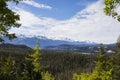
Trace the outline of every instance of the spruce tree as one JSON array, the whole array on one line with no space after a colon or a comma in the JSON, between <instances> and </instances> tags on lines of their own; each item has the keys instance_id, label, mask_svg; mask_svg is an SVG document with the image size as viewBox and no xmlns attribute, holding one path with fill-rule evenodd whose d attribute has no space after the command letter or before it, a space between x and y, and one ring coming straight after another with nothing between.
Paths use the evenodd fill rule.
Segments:
<instances>
[{"instance_id":1,"label":"spruce tree","mask_svg":"<svg viewBox=\"0 0 120 80\"><path fill-rule=\"evenodd\" d=\"M29 78L31 79L29 80L39 80L43 77L41 77L41 73L43 69L43 67L40 62L42 58L41 55L40 49L39 44L40 46L39 41L41 40L37 39L36 46L34 49L34 53L28 55L28 57L26 59L27 63L26 67L26 71L25 71L28 77ZM28 75L29 75L30 76L28 76Z\"/></svg>"},{"instance_id":2,"label":"spruce tree","mask_svg":"<svg viewBox=\"0 0 120 80\"><path fill-rule=\"evenodd\" d=\"M112 76L114 80L119 80L120 78L120 35L117 40L116 47L116 52L111 58L111 60L113 68Z\"/></svg>"},{"instance_id":3,"label":"spruce tree","mask_svg":"<svg viewBox=\"0 0 120 80\"><path fill-rule=\"evenodd\" d=\"M15 70L16 72L15 67L15 63L12 57L10 56L5 59L4 60L1 66L1 73L0 80L16 80Z\"/></svg>"},{"instance_id":4,"label":"spruce tree","mask_svg":"<svg viewBox=\"0 0 120 80\"><path fill-rule=\"evenodd\" d=\"M97 60L96 65L94 71L91 73L85 73L79 74L81 75L75 74L73 75L73 79L71 80L113 80L112 77L112 72L113 68L112 70L112 64L109 59L110 58L108 58L105 56L104 47L102 44L100 47L100 50L98 51L100 51L97 58L98 58L98 62Z\"/></svg>"},{"instance_id":5,"label":"spruce tree","mask_svg":"<svg viewBox=\"0 0 120 80\"><path fill-rule=\"evenodd\" d=\"M90 76L90 80L112 80L112 64L109 59L108 56L105 56L104 46L102 44L99 48L99 52L100 51L97 58L98 60L96 63L96 64L93 74L92 72L92 76Z\"/></svg>"}]
</instances>

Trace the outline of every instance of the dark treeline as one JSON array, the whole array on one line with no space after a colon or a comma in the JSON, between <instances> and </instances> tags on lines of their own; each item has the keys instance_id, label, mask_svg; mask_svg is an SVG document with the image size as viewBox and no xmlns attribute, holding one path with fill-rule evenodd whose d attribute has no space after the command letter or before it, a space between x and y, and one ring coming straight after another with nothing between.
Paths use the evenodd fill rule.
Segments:
<instances>
[{"instance_id":1,"label":"dark treeline","mask_svg":"<svg viewBox=\"0 0 120 80\"><path fill-rule=\"evenodd\" d=\"M60 52L46 51L42 51L42 59L43 57L42 62L42 63L45 67L46 65L46 70L53 74L55 76L56 80L71 80L73 73L91 72L89 71L91 71L91 65L89 64L93 64L92 68L94 68L94 62L91 63L91 55L85 54L81 54L66 52ZM96 56L95 54L92 58L93 59L92 61L95 61L96 60Z\"/></svg>"}]
</instances>

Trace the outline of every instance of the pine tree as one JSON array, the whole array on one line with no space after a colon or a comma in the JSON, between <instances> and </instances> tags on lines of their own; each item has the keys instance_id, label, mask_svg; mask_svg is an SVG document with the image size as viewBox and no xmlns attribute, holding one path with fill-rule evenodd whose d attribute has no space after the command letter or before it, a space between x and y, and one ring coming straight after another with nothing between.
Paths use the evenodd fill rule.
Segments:
<instances>
[{"instance_id":1,"label":"pine tree","mask_svg":"<svg viewBox=\"0 0 120 80\"><path fill-rule=\"evenodd\" d=\"M31 79L29 80L40 80L41 76L41 73L43 69L43 67L40 62L42 58L41 55L39 44L39 38L36 43L36 47L34 49L34 53L28 55L28 57L26 59L27 63L26 66L25 73L28 77L29 78Z\"/></svg>"},{"instance_id":2,"label":"pine tree","mask_svg":"<svg viewBox=\"0 0 120 80\"><path fill-rule=\"evenodd\" d=\"M113 69L112 68L112 64L109 59L110 58L105 58L107 57L103 54L105 54L104 50L104 46L102 44L100 47L100 51L98 55L98 62L97 60L96 65L94 71L91 73L85 73L79 74L81 75L75 74L73 75L73 79L71 80L113 80L112 77L112 73Z\"/></svg>"},{"instance_id":3,"label":"pine tree","mask_svg":"<svg viewBox=\"0 0 120 80\"><path fill-rule=\"evenodd\" d=\"M119 80L120 78L120 54L116 54L111 57L112 67L113 68L112 72L112 76L114 80Z\"/></svg>"},{"instance_id":4,"label":"pine tree","mask_svg":"<svg viewBox=\"0 0 120 80\"><path fill-rule=\"evenodd\" d=\"M104 47L102 44L99 48L100 48L99 51L100 51L97 58L98 58L98 62L97 60L96 65L94 72L93 72L91 77L90 75L90 80L112 80L112 64L107 56L105 56Z\"/></svg>"},{"instance_id":5,"label":"pine tree","mask_svg":"<svg viewBox=\"0 0 120 80\"><path fill-rule=\"evenodd\" d=\"M4 60L1 66L1 73L0 80L15 80L16 79L15 74L15 63L12 57L10 56L5 59Z\"/></svg>"},{"instance_id":6,"label":"pine tree","mask_svg":"<svg viewBox=\"0 0 120 80\"><path fill-rule=\"evenodd\" d=\"M111 61L113 66L113 71L112 74L113 72L112 76L114 80L119 80L120 78L120 35L117 40L116 49L116 54L115 54L111 57Z\"/></svg>"},{"instance_id":7,"label":"pine tree","mask_svg":"<svg viewBox=\"0 0 120 80\"><path fill-rule=\"evenodd\" d=\"M40 64L41 58L42 60L40 49L40 45L39 47L40 43L39 44L40 40L38 38L36 45L35 50L34 48L35 52L35 53L30 56L33 58L32 63L34 67L34 71L37 72L41 72L43 68L44 67Z\"/></svg>"}]
</instances>

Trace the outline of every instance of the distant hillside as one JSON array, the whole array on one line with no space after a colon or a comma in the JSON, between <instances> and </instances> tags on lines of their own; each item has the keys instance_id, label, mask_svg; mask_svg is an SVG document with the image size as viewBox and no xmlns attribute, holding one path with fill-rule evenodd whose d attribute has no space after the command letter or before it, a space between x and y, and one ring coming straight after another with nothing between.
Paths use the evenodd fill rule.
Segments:
<instances>
[{"instance_id":1,"label":"distant hillside","mask_svg":"<svg viewBox=\"0 0 120 80\"><path fill-rule=\"evenodd\" d=\"M48 50L61 51L74 52L78 52L91 53L91 52L94 53L98 53L99 51L99 46L101 45L97 44L99 45L68 45L64 44L62 45L52 46L48 46L44 49ZM105 51L110 50L114 50L115 48L115 44L111 44L107 45L103 45L105 46Z\"/></svg>"},{"instance_id":2,"label":"distant hillside","mask_svg":"<svg viewBox=\"0 0 120 80\"><path fill-rule=\"evenodd\" d=\"M62 51L66 51L69 52L67 51L74 52L83 52L88 53L92 52L96 53L100 50L99 49L98 47L100 46L100 44L88 41L81 41L83 42L78 41L74 41L66 39L67 40L55 40L49 39L45 37L39 37L40 39L40 48L46 50ZM8 45L6 46L11 46L10 44L15 44L16 46L11 45L13 46L11 47L17 48L17 45L21 45L22 50L24 48L28 49L24 46L26 45L32 48L35 47L36 41L37 38L35 37L28 38L24 37L20 37L22 38L17 38L12 41L9 41L9 40L5 38L5 42L7 43L11 43ZM115 46L115 44L104 44L105 48L105 50L114 50Z\"/></svg>"},{"instance_id":3,"label":"distant hillside","mask_svg":"<svg viewBox=\"0 0 120 80\"><path fill-rule=\"evenodd\" d=\"M33 51L32 48L29 47L25 45L19 45L11 44L7 43L9 44L0 44L0 53L3 54L27 54L32 52Z\"/></svg>"}]
</instances>

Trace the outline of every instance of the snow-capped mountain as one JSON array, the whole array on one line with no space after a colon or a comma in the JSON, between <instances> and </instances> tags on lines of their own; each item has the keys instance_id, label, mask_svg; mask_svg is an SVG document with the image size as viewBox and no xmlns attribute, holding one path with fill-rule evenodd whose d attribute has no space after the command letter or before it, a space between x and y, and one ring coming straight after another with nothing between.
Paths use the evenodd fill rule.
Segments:
<instances>
[{"instance_id":1,"label":"snow-capped mountain","mask_svg":"<svg viewBox=\"0 0 120 80\"><path fill-rule=\"evenodd\" d=\"M18 45L24 45L28 46L32 48L34 48L36 44L36 41L39 37L40 39L40 48L46 50L62 51L79 52L83 52L87 53L91 52L91 51L95 53L99 51L99 48L97 48L101 45L99 44L94 42L86 41L75 41L68 39L61 40L57 40L49 39L43 36L37 37L28 37L30 38L26 37L22 36L22 37L17 38L11 41L10 41L6 38L4 38L6 44L7 43ZM115 48L115 44L104 44L106 50L113 50ZM91 48L92 46L92 50Z\"/></svg>"},{"instance_id":2,"label":"snow-capped mountain","mask_svg":"<svg viewBox=\"0 0 120 80\"><path fill-rule=\"evenodd\" d=\"M45 48L49 46L52 46L65 45L63 44L68 45L77 45L82 46L95 45L99 45L97 43L86 41L80 41L82 42L78 41L75 41L68 39L61 40L57 40L49 39L43 36L38 37L40 38L40 46L41 48ZM36 43L37 37L28 37L30 38L26 37L22 36L22 37L17 38L11 41L9 41L9 40L5 38L5 43L19 44L23 44L29 46L30 47L34 47Z\"/></svg>"}]
</instances>

